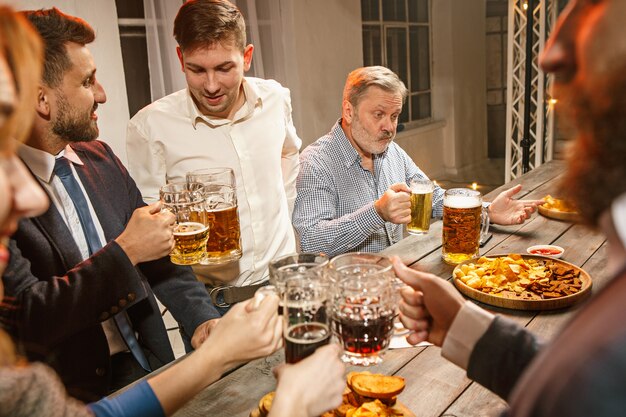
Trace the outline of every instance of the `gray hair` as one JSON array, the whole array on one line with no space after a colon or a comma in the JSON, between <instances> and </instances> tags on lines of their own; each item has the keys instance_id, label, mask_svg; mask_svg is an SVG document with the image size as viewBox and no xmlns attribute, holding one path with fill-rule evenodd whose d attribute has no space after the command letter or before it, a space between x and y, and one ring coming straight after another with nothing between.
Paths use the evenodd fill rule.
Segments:
<instances>
[{"instance_id":1,"label":"gray hair","mask_svg":"<svg viewBox=\"0 0 626 417\"><path fill-rule=\"evenodd\" d=\"M356 107L361 98L366 92L369 87L374 86L391 93L402 95L403 104L408 95L408 91L405 85L395 73L386 67L380 66L370 66L355 69L348 75L343 92L343 101L348 100L352 105Z\"/></svg>"}]
</instances>

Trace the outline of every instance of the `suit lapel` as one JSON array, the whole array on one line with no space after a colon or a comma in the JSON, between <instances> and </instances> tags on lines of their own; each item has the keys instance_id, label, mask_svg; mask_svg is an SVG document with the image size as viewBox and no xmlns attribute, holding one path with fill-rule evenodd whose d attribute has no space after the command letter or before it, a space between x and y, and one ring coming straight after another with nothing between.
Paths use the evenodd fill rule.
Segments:
<instances>
[{"instance_id":1,"label":"suit lapel","mask_svg":"<svg viewBox=\"0 0 626 417\"><path fill-rule=\"evenodd\" d=\"M51 204L48 210L40 216L31 219L33 223L39 228L47 240L52 246L64 263L64 267L67 271L82 261L82 257L80 251L73 238L70 231L62 217L55 206Z\"/></svg>"}]
</instances>

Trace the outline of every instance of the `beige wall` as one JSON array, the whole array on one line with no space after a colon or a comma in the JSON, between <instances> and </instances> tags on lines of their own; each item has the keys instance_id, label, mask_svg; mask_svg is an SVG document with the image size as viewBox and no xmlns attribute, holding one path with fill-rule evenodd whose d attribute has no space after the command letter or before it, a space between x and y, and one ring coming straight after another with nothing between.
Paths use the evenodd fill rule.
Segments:
<instances>
[{"instance_id":1,"label":"beige wall","mask_svg":"<svg viewBox=\"0 0 626 417\"><path fill-rule=\"evenodd\" d=\"M125 140L126 130L126 125L129 119L129 113L120 43L116 6L114 0L96 1L74 0L13 0L8 3L21 10L49 8L56 7L65 13L77 16L87 21L96 30L96 40L88 46L93 55L97 68L97 78L104 88L107 95L107 102L99 107L98 112L99 117L100 139L111 145L115 152L125 164L126 160Z\"/></svg>"},{"instance_id":2,"label":"beige wall","mask_svg":"<svg viewBox=\"0 0 626 417\"><path fill-rule=\"evenodd\" d=\"M303 141L303 148L328 132L332 126L340 116L342 91L347 74L353 69L362 65L362 50L360 8L360 0L281 0L285 47L285 86L291 89L295 124L299 134Z\"/></svg>"}]
</instances>

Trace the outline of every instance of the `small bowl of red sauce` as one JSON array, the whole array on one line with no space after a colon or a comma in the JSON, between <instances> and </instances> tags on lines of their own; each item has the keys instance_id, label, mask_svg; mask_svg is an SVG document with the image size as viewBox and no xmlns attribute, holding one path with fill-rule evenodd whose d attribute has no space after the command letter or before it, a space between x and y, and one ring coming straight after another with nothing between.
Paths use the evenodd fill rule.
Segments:
<instances>
[{"instance_id":1,"label":"small bowl of red sauce","mask_svg":"<svg viewBox=\"0 0 626 417\"><path fill-rule=\"evenodd\" d=\"M527 252L532 255L535 255L551 257L557 259L562 257L564 250L562 247L554 245L535 245L527 248Z\"/></svg>"}]
</instances>

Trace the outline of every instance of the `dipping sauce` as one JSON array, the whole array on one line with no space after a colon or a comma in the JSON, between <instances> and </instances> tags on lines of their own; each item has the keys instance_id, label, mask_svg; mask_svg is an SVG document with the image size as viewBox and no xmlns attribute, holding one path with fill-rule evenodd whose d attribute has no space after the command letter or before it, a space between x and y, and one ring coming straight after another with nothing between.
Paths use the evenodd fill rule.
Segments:
<instances>
[{"instance_id":1,"label":"dipping sauce","mask_svg":"<svg viewBox=\"0 0 626 417\"><path fill-rule=\"evenodd\" d=\"M552 256L557 255L561 253L561 250L554 248L536 248L538 249L533 249L529 251L530 254L539 255L543 255Z\"/></svg>"}]
</instances>

